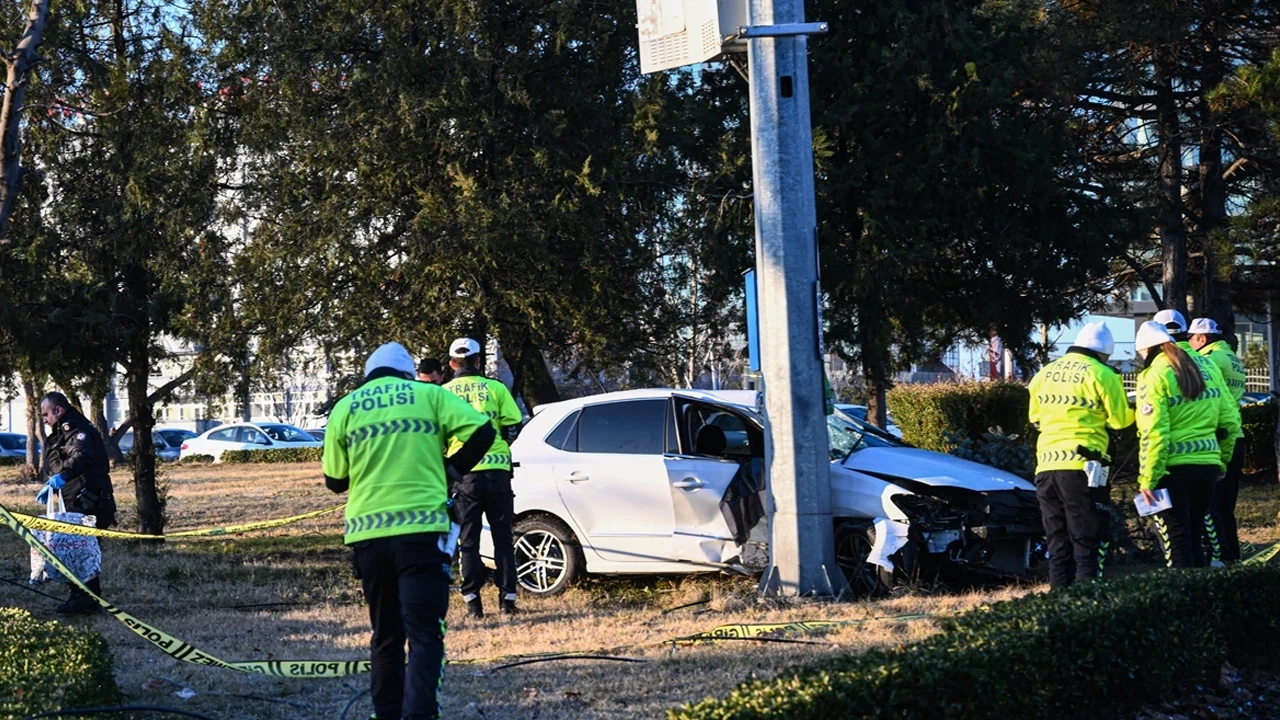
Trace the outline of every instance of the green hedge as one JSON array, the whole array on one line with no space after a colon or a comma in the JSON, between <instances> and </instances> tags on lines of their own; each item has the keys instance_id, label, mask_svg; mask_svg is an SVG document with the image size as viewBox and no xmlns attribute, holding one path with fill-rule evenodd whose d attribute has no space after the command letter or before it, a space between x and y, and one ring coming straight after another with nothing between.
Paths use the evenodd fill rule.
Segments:
<instances>
[{"instance_id":1,"label":"green hedge","mask_svg":"<svg viewBox=\"0 0 1280 720\"><path fill-rule=\"evenodd\" d=\"M1005 433L1027 438L1028 424L1029 395L1026 386L1014 383L969 381L965 382L930 384L904 384L892 388L887 395L889 409L906 441L918 447L947 453L965 438L980 441L990 428L999 427Z\"/></svg>"},{"instance_id":2,"label":"green hedge","mask_svg":"<svg viewBox=\"0 0 1280 720\"><path fill-rule=\"evenodd\" d=\"M180 458L181 459L177 462L184 465L189 464L205 464L212 463L214 459L213 455L201 454L196 454L194 455L190 455Z\"/></svg>"},{"instance_id":3,"label":"green hedge","mask_svg":"<svg viewBox=\"0 0 1280 720\"><path fill-rule=\"evenodd\" d=\"M1101 717L1176 694L1183 683L1214 683L1224 661L1243 662L1274 656L1280 637L1280 615L1273 602L1280 592L1280 568L1264 566L1226 570L1161 571L1113 582L1084 584L1064 593L1039 594L972 610L944 623L940 633L914 645L849 655L797 670L768 681L747 681L722 700L713 699L668 712L673 720L725 720L858 718L863 719Z\"/></svg>"},{"instance_id":4,"label":"green hedge","mask_svg":"<svg viewBox=\"0 0 1280 720\"><path fill-rule=\"evenodd\" d=\"M1268 473L1274 475L1276 471L1276 457L1274 436L1280 411L1280 401L1247 405L1241 408L1242 427L1244 431L1245 452L1244 459L1244 471L1249 474L1260 473Z\"/></svg>"},{"instance_id":5,"label":"green hedge","mask_svg":"<svg viewBox=\"0 0 1280 720\"><path fill-rule=\"evenodd\" d=\"M25 457L0 457L0 466L16 466L24 464L26 463Z\"/></svg>"},{"instance_id":6,"label":"green hedge","mask_svg":"<svg viewBox=\"0 0 1280 720\"><path fill-rule=\"evenodd\" d=\"M0 717L8 718L21 717L64 708L106 706L119 704L121 697L112 672L112 659L106 642L98 633L63 625L57 622L36 620L27 611L16 608L0 608Z\"/></svg>"},{"instance_id":7,"label":"green hedge","mask_svg":"<svg viewBox=\"0 0 1280 720\"><path fill-rule=\"evenodd\" d=\"M318 462L322 460L323 448L315 447L305 447L303 448L282 448L262 450L243 450L225 451L221 457L223 463L248 463L252 464L273 463Z\"/></svg>"}]
</instances>

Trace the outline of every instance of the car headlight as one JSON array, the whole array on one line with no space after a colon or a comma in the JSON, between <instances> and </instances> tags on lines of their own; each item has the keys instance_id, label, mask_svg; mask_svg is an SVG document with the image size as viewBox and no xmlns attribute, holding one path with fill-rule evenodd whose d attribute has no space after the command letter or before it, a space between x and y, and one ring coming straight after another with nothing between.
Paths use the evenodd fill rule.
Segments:
<instances>
[{"instance_id":1,"label":"car headlight","mask_svg":"<svg viewBox=\"0 0 1280 720\"><path fill-rule=\"evenodd\" d=\"M892 502L907 515L913 524L919 525L923 529L929 530L958 528L962 526L963 514L955 510L947 503L941 500L915 494L897 494L892 496Z\"/></svg>"}]
</instances>

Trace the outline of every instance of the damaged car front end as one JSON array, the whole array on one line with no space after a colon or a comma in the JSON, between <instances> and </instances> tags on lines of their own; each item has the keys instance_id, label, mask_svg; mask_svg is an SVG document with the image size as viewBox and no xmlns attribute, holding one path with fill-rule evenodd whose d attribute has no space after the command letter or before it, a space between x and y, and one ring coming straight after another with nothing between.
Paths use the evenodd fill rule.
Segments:
<instances>
[{"instance_id":1,"label":"damaged car front end","mask_svg":"<svg viewBox=\"0 0 1280 720\"><path fill-rule=\"evenodd\" d=\"M1031 573L1033 550L1044 535L1033 484L999 469L938 453L917 449L868 425L833 417L828 423L832 449L832 488L836 522L837 559L857 594L875 594L903 580L933 577L946 568L959 568L1002 577L1025 577Z\"/></svg>"}]
</instances>

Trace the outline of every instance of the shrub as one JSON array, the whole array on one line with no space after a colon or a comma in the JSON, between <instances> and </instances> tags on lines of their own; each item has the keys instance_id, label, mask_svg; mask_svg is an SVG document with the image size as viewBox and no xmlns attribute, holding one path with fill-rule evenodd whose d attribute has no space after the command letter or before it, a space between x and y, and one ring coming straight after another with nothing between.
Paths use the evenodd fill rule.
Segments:
<instances>
[{"instance_id":1,"label":"shrub","mask_svg":"<svg viewBox=\"0 0 1280 720\"><path fill-rule=\"evenodd\" d=\"M178 464L186 465L191 464L205 464L212 463L214 459L213 455L199 454L184 456L178 462Z\"/></svg>"},{"instance_id":2,"label":"shrub","mask_svg":"<svg viewBox=\"0 0 1280 720\"><path fill-rule=\"evenodd\" d=\"M977 440L970 438L960 438L950 433L946 434L948 441L954 445L949 454L954 456L1000 469L1030 480L1034 477L1036 460L1034 451L1030 445L1017 434L1005 434L1001 427L992 427Z\"/></svg>"},{"instance_id":3,"label":"shrub","mask_svg":"<svg viewBox=\"0 0 1280 720\"><path fill-rule=\"evenodd\" d=\"M1280 407L1276 399L1270 402L1247 405L1241 408L1241 416L1245 447L1244 464L1244 471L1249 474L1262 473L1275 474L1276 468L1275 434Z\"/></svg>"},{"instance_id":4,"label":"shrub","mask_svg":"<svg viewBox=\"0 0 1280 720\"><path fill-rule=\"evenodd\" d=\"M22 465L26 462L24 457L0 457L0 466L17 466Z\"/></svg>"},{"instance_id":5,"label":"shrub","mask_svg":"<svg viewBox=\"0 0 1280 720\"><path fill-rule=\"evenodd\" d=\"M114 705L120 703L120 694L112 673L112 660L106 641L96 632L65 626L56 622L35 620L27 611L16 608L0 608L0 717L21 717L66 707L89 707Z\"/></svg>"},{"instance_id":6,"label":"shrub","mask_svg":"<svg viewBox=\"0 0 1280 720\"><path fill-rule=\"evenodd\" d=\"M1025 386L1013 383L968 381L936 384L904 384L891 389L888 394L889 408L906 441L921 448L946 453L966 438L979 442L992 426L997 426L1012 435L1028 438L1028 419L1029 395Z\"/></svg>"},{"instance_id":7,"label":"shrub","mask_svg":"<svg viewBox=\"0 0 1280 720\"><path fill-rule=\"evenodd\" d=\"M668 712L675 720L790 718L929 718L1100 717L1174 694L1182 683L1214 681L1224 661L1249 661L1272 649L1280 638L1280 616L1272 607L1280 588L1280 567L1254 566L1220 570L1166 571L1135 576L1116 582L1083 584L1066 592L1035 595L976 609L944 622L940 633L917 644L844 656L788 672L770 681L746 681L723 700L709 700Z\"/></svg>"},{"instance_id":8,"label":"shrub","mask_svg":"<svg viewBox=\"0 0 1280 720\"><path fill-rule=\"evenodd\" d=\"M249 463L253 464L270 463L317 462L322 461L323 449L316 447L305 447L303 448L281 448L262 450L243 450L225 451L222 455L222 462L227 463Z\"/></svg>"}]
</instances>

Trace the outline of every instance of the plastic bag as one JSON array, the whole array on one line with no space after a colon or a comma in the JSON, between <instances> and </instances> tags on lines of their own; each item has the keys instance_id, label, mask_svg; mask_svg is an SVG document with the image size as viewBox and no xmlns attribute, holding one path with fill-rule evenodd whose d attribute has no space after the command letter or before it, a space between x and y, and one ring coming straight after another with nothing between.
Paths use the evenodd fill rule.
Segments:
<instances>
[{"instance_id":1,"label":"plastic bag","mask_svg":"<svg viewBox=\"0 0 1280 720\"><path fill-rule=\"evenodd\" d=\"M101 550L97 538L85 535L73 535L43 530L34 530L35 534L45 546L84 583L100 574L102 561ZM50 494L44 517L63 522L90 527L96 527L96 516L67 512L60 491L56 495ZM47 565L42 555L32 548L30 584L52 581L68 582L56 569Z\"/></svg>"}]
</instances>

